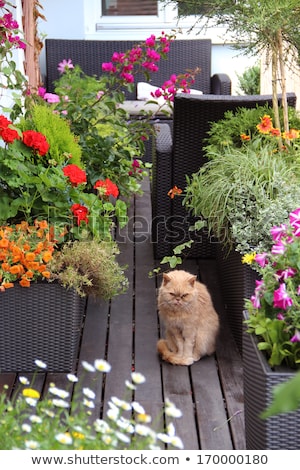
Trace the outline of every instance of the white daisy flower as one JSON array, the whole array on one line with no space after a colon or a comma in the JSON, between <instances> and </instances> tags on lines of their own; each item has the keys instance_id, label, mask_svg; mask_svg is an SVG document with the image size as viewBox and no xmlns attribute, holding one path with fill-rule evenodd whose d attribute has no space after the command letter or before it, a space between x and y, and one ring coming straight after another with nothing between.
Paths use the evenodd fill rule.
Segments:
<instances>
[{"instance_id":1,"label":"white daisy flower","mask_svg":"<svg viewBox=\"0 0 300 470\"><path fill-rule=\"evenodd\" d=\"M118 419L119 415L119 409L117 408L112 408L108 410L107 413L108 418L114 421L116 421Z\"/></svg>"},{"instance_id":2,"label":"white daisy flower","mask_svg":"<svg viewBox=\"0 0 300 470\"><path fill-rule=\"evenodd\" d=\"M177 448L182 450L183 449L184 449L183 443L181 439L177 436L174 436L170 438L170 444Z\"/></svg>"},{"instance_id":3,"label":"white daisy flower","mask_svg":"<svg viewBox=\"0 0 300 470\"><path fill-rule=\"evenodd\" d=\"M62 444L71 445L73 441L72 442L72 438L69 433L60 433L55 436L55 439Z\"/></svg>"},{"instance_id":4,"label":"white daisy flower","mask_svg":"<svg viewBox=\"0 0 300 470\"><path fill-rule=\"evenodd\" d=\"M29 419L32 423L41 424L42 422L42 418L36 415L31 415L29 418Z\"/></svg>"},{"instance_id":5,"label":"white daisy flower","mask_svg":"<svg viewBox=\"0 0 300 470\"><path fill-rule=\"evenodd\" d=\"M168 435L171 437L175 436L175 428L173 423L171 423L173 422L169 423L166 429Z\"/></svg>"},{"instance_id":6,"label":"white daisy flower","mask_svg":"<svg viewBox=\"0 0 300 470\"><path fill-rule=\"evenodd\" d=\"M21 425L21 427L24 432L30 433L32 429L32 428L29 424L25 423Z\"/></svg>"},{"instance_id":7,"label":"white daisy flower","mask_svg":"<svg viewBox=\"0 0 300 470\"><path fill-rule=\"evenodd\" d=\"M47 364L42 361L37 359L37 360L34 361L37 367L44 369L48 368L47 367Z\"/></svg>"},{"instance_id":8,"label":"white daisy flower","mask_svg":"<svg viewBox=\"0 0 300 470\"><path fill-rule=\"evenodd\" d=\"M134 410L135 411L140 414L145 414L145 410L144 409L138 402L134 401L131 404L131 405Z\"/></svg>"},{"instance_id":9,"label":"white daisy flower","mask_svg":"<svg viewBox=\"0 0 300 470\"><path fill-rule=\"evenodd\" d=\"M85 397L83 400L83 405L90 409L94 409L95 407L95 405L93 401L89 400L88 401Z\"/></svg>"},{"instance_id":10,"label":"white daisy flower","mask_svg":"<svg viewBox=\"0 0 300 470\"><path fill-rule=\"evenodd\" d=\"M53 399L52 402L54 406L61 408L69 408L69 403L62 399Z\"/></svg>"},{"instance_id":11,"label":"white daisy flower","mask_svg":"<svg viewBox=\"0 0 300 470\"><path fill-rule=\"evenodd\" d=\"M116 422L117 426L121 429L131 434L135 433L134 432L134 427L131 422L127 419L121 416Z\"/></svg>"},{"instance_id":12,"label":"white daisy flower","mask_svg":"<svg viewBox=\"0 0 300 470\"><path fill-rule=\"evenodd\" d=\"M31 440L27 440L26 439L25 444L26 449L29 449L34 450L39 448L40 446L40 444L36 441Z\"/></svg>"},{"instance_id":13,"label":"white daisy flower","mask_svg":"<svg viewBox=\"0 0 300 470\"><path fill-rule=\"evenodd\" d=\"M111 446L112 447L116 447L117 443L117 439L115 439L115 437L111 435L104 434L102 437L102 441L107 445Z\"/></svg>"},{"instance_id":14,"label":"white daisy flower","mask_svg":"<svg viewBox=\"0 0 300 470\"><path fill-rule=\"evenodd\" d=\"M168 444L169 443L171 442L171 438L168 434L162 433L158 433L157 436L157 438L163 442Z\"/></svg>"},{"instance_id":15,"label":"white daisy flower","mask_svg":"<svg viewBox=\"0 0 300 470\"><path fill-rule=\"evenodd\" d=\"M181 410L180 410L174 406L172 407L166 407L165 410L166 415L173 418L179 418L183 415L182 414Z\"/></svg>"},{"instance_id":16,"label":"white daisy flower","mask_svg":"<svg viewBox=\"0 0 300 470\"><path fill-rule=\"evenodd\" d=\"M146 437L149 436L153 438L155 438L155 432L150 428L149 427L142 424L136 424L135 427L135 431L138 435Z\"/></svg>"},{"instance_id":17,"label":"white daisy flower","mask_svg":"<svg viewBox=\"0 0 300 470\"><path fill-rule=\"evenodd\" d=\"M28 377L20 376L19 379L20 383L24 385L29 385L30 382L29 381L27 378Z\"/></svg>"},{"instance_id":18,"label":"white daisy flower","mask_svg":"<svg viewBox=\"0 0 300 470\"><path fill-rule=\"evenodd\" d=\"M127 380L125 382L126 387L130 390L134 390L133 391L137 389L137 387L133 384Z\"/></svg>"},{"instance_id":19,"label":"white daisy flower","mask_svg":"<svg viewBox=\"0 0 300 470\"><path fill-rule=\"evenodd\" d=\"M95 370L96 370L94 366L86 361L82 361L82 365L85 370L89 372L95 372Z\"/></svg>"},{"instance_id":20,"label":"white daisy flower","mask_svg":"<svg viewBox=\"0 0 300 470\"><path fill-rule=\"evenodd\" d=\"M59 397L60 398L64 399L68 397L69 396L69 392L65 391L67 390L60 389L54 386L53 387L49 387L49 393L50 393Z\"/></svg>"},{"instance_id":21,"label":"white daisy flower","mask_svg":"<svg viewBox=\"0 0 300 470\"><path fill-rule=\"evenodd\" d=\"M117 438L119 440L125 443L130 443L130 438L126 435L118 431L116 431L115 435Z\"/></svg>"},{"instance_id":22,"label":"white daisy flower","mask_svg":"<svg viewBox=\"0 0 300 470\"><path fill-rule=\"evenodd\" d=\"M94 427L96 432L102 433L104 433L102 434L111 432L111 429L107 422L101 419L96 419L94 422Z\"/></svg>"},{"instance_id":23,"label":"white daisy flower","mask_svg":"<svg viewBox=\"0 0 300 470\"><path fill-rule=\"evenodd\" d=\"M132 381L136 384L141 384L145 382L146 380L146 379L143 374L136 372L132 372L131 375Z\"/></svg>"},{"instance_id":24,"label":"white daisy flower","mask_svg":"<svg viewBox=\"0 0 300 470\"><path fill-rule=\"evenodd\" d=\"M67 377L70 382L74 383L78 382L78 377L73 374L69 373L71 374L67 374Z\"/></svg>"},{"instance_id":25,"label":"white daisy flower","mask_svg":"<svg viewBox=\"0 0 300 470\"><path fill-rule=\"evenodd\" d=\"M83 391L82 389L84 395L91 399L95 399L96 395L95 392L87 387L85 387L84 389L83 387Z\"/></svg>"},{"instance_id":26,"label":"white daisy flower","mask_svg":"<svg viewBox=\"0 0 300 470\"><path fill-rule=\"evenodd\" d=\"M142 423L150 423L152 421L152 417L149 414L145 413L139 413L137 416L137 420Z\"/></svg>"},{"instance_id":27,"label":"white daisy flower","mask_svg":"<svg viewBox=\"0 0 300 470\"><path fill-rule=\"evenodd\" d=\"M29 397L25 397L25 400L28 405L34 407L37 405L38 401L39 400Z\"/></svg>"},{"instance_id":28,"label":"white daisy flower","mask_svg":"<svg viewBox=\"0 0 300 470\"><path fill-rule=\"evenodd\" d=\"M106 372L106 373L110 372L111 368L111 365L106 361L102 359L97 359L94 361L94 365L95 369L101 372Z\"/></svg>"},{"instance_id":29,"label":"white daisy flower","mask_svg":"<svg viewBox=\"0 0 300 470\"><path fill-rule=\"evenodd\" d=\"M131 410L131 406L130 403L129 403L124 400L122 400L116 397L111 397L111 399L112 403L123 410Z\"/></svg>"}]
</instances>

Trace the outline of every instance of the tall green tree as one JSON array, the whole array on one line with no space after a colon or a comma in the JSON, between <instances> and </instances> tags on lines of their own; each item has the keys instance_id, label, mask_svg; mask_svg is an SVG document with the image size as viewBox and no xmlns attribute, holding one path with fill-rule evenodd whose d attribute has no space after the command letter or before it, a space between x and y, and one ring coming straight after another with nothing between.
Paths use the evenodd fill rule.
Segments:
<instances>
[{"instance_id":1,"label":"tall green tree","mask_svg":"<svg viewBox=\"0 0 300 470\"><path fill-rule=\"evenodd\" d=\"M284 131L289 131L286 94L286 85L285 66L290 55L295 56L299 64L300 40L300 4L298 0L177 0L179 18L192 14L197 16L193 28L199 27L199 32L209 26L221 26L225 28L229 38L234 39L235 47L242 50L246 54L258 56L265 52L270 61L272 70L272 85L273 105L276 127L280 128L277 95L280 89L283 96L282 104L284 112ZM164 3L171 3L168 0Z\"/></svg>"}]
</instances>

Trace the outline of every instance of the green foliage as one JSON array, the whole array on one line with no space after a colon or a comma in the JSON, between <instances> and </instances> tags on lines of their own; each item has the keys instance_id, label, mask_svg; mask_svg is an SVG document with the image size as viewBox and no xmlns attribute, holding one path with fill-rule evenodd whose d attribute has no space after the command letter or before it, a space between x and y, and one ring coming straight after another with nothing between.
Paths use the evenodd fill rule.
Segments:
<instances>
[{"instance_id":1,"label":"green foliage","mask_svg":"<svg viewBox=\"0 0 300 470\"><path fill-rule=\"evenodd\" d=\"M240 91L247 95L259 95L260 93L260 66L258 65L253 65L253 66L246 69L241 75L237 74L238 80L238 84Z\"/></svg>"},{"instance_id":2,"label":"green foliage","mask_svg":"<svg viewBox=\"0 0 300 470\"><path fill-rule=\"evenodd\" d=\"M81 241L65 243L59 252L55 252L50 267L53 279L57 279L66 288L74 288L80 296L88 295L100 298L109 299L125 291L128 287L128 281L125 276L124 272L124 268L119 265L116 259L119 250L116 243L112 241L108 242L91 240L93 241Z\"/></svg>"},{"instance_id":3,"label":"green foliage","mask_svg":"<svg viewBox=\"0 0 300 470\"><path fill-rule=\"evenodd\" d=\"M282 153L274 153L272 145L262 145L259 137L250 145L246 145L242 148L224 147L223 152L217 153L195 174L188 181L184 203L195 215L204 219L210 232L230 249L234 245L238 245L238 250L242 253L265 250L270 246L271 240L269 232L270 227L286 220L290 211L300 202L299 174L300 168L298 163L290 164Z\"/></svg>"},{"instance_id":4,"label":"green foliage","mask_svg":"<svg viewBox=\"0 0 300 470\"><path fill-rule=\"evenodd\" d=\"M32 109L32 118L21 121L21 126L23 126L23 130L34 128L45 136L50 146L48 154L50 158L54 160L59 164L60 164L66 160L65 155L69 154L69 163L75 164L81 167L81 148L70 128L69 124L61 117L53 112L53 110L48 106L36 104Z\"/></svg>"},{"instance_id":5,"label":"green foliage","mask_svg":"<svg viewBox=\"0 0 300 470\"><path fill-rule=\"evenodd\" d=\"M224 118L211 124L206 141L207 144L205 148L206 156L210 159L214 158L215 155L223 152L227 153L227 148L231 146L239 148L243 147L244 142L241 138L241 134L246 134L252 139L260 134L256 126L264 115L268 115L274 120L274 110L267 105L264 106L257 106L254 108L240 108L235 111L228 111L224 113ZM293 107L288 108L290 128L300 129L300 118L299 114ZM272 144L274 149L277 149L278 143L276 139L264 137L266 138L260 141L264 144L267 141L270 145ZM280 110L281 124L283 121L282 110Z\"/></svg>"}]
</instances>

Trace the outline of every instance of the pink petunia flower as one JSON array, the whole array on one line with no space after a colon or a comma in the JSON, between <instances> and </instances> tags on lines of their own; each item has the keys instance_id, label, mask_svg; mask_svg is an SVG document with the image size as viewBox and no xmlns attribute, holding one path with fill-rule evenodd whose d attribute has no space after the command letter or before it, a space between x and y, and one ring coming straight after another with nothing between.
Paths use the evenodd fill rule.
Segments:
<instances>
[{"instance_id":1,"label":"pink petunia flower","mask_svg":"<svg viewBox=\"0 0 300 470\"><path fill-rule=\"evenodd\" d=\"M283 283L281 283L279 288L274 291L273 298L273 304L275 308L279 308L285 310L289 308L293 303L292 299L291 299L286 291L286 285Z\"/></svg>"}]
</instances>

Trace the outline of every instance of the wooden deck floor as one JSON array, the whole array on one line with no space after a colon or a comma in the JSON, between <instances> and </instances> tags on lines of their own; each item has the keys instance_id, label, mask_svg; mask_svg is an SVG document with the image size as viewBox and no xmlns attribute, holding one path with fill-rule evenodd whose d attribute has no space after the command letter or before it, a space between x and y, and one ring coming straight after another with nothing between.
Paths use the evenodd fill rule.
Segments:
<instances>
[{"instance_id":1,"label":"wooden deck floor","mask_svg":"<svg viewBox=\"0 0 300 470\"><path fill-rule=\"evenodd\" d=\"M215 356L204 358L190 367L176 366L161 362L156 352L156 343L160 333L160 328L156 305L156 294L160 276L149 277L149 272L160 263L154 260L150 238L150 228L151 212L149 182L145 181L144 196L135 198L128 227L118 234L120 250L120 263L128 266L126 272L130 282L128 292L117 297L110 302L88 300L87 311L78 364L78 375L82 373L81 360L92 362L97 358L105 358L112 366L111 372L107 374L105 382L85 383L97 393L96 405L91 418L105 416L108 401L111 396L124 397L124 381L128 379L133 370L143 373L147 382L135 392L134 399L141 403L152 417L161 414L163 405L166 398L174 402L183 413L182 417L176 421L176 433L182 438L185 449L195 450L202 449L245 449L242 373L241 358L226 323L214 260L203 260L198 263L194 260L188 260L182 267L198 275L200 280L207 285L212 295L215 307L221 318L222 330ZM61 388L66 384L65 374L39 374L37 386L43 391L47 390L49 383L53 382ZM5 383L10 386L11 394L18 379L17 374L0 374L0 390ZM90 375L85 380L92 380Z\"/></svg>"}]
</instances>

